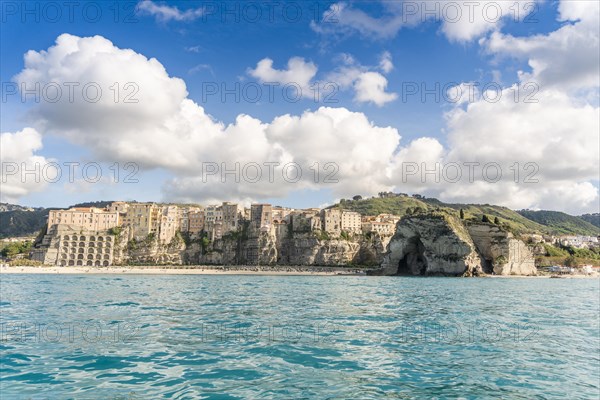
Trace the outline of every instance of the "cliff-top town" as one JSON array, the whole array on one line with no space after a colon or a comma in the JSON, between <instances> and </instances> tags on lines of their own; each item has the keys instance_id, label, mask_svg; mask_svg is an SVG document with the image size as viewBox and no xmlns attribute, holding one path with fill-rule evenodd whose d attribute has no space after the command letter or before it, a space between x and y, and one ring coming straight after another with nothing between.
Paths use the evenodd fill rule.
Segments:
<instances>
[{"instance_id":1,"label":"cliff-top town","mask_svg":"<svg viewBox=\"0 0 600 400\"><path fill-rule=\"evenodd\" d=\"M598 248L598 237L581 235L555 235L529 228L524 231L515 231L508 221L515 222L520 214L512 212L505 221L480 215L475 210L452 209L433 199L427 200L434 206L426 210L425 198L416 194L411 197L402 193L395 195L383 192L378 197L364 200L359 196L328 208L296 209L265 204L251 204L250 208L231 202L212 205L126 202L122 201L90 203L65 209L48 209L44 227L36 239L14 251L38 265L61 267L164 266L242 266L353 267L369 268L375 274L476 276L483 275L535 275L539 266L560 265L549 272L573 271L572 266L584 267L585 273L593 272L589 264ZM568 250L579 257L568 261ZM402 204L407 208L393 207ZM397 209L400 215L392 214Z\"/></svg>"},{"instance_id":2,"label":"cliff-top town","mask_svg":"<svg viewBox=\"0 0 600 400\"><path fill-rule=\"evenodd\" d=\"M45 264L64 266L104 266L111 265L113 261L113 236L108 232L115 232L118 228L127 227L127 241L143 241L149 237L156 238L160 244L167 245L173 240L178 232L186 233L193 237L202 234L212 242L221 239L224 235L241 231L243 223L248 223L250 229L273 232L276 236L287 236L289 228L299 232L321 231L329 237L335 238L346 233L351 234L372 232L385 236L391 236L400 217L389 214L381 214L377 216L362 216L356 212L333 209L296 209L273 206L269 204L252 204L249 209L237 204L224 201L221 205L195 206L149 203L125 202L117 201L104 208L90 207L76 207L65 210L49 210L46 238L46 243L54 237L61 242L60 252L52 251L52 245L33 252L32 258Z\"/></svg>"}]
</instances>

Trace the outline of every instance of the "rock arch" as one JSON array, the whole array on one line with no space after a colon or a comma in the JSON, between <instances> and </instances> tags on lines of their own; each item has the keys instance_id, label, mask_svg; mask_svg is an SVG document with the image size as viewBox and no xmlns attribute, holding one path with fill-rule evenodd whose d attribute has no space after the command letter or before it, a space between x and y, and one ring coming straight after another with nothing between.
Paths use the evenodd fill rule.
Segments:
<instances>
[{"instance_id":1,"label":"rock arch","mask_svg":"<svg viewBox=\"0 0 600 400\"><path fill-rule=\"evenodd\" d=\"M427 271L427 258L425 254L425 247L419 236L413 236L406 241L406 246L404 250L404 256L399 260L397 274L400 275L425 275Z\"/></svg>"},{"instance_id":2,"label":"rock arch","mask_svg":"<svg viewBox=\"0 0 600 400\"><path fill-rule=\"evenodd\" d=\"M380 273L387 275L462 275L466 273L473 273L481 269L481 263L473 243L466 229L458 219L450 215L419 215L403 217L397 224L396 231L389 244Z\"/></svg>"}]
</instances>

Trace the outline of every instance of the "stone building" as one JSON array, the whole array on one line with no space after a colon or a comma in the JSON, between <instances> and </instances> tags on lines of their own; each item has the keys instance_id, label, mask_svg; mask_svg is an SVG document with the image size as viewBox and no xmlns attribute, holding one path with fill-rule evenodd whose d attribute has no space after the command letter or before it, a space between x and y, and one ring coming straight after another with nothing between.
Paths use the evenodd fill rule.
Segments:
<instances>
[{"instance_id":1,"label":"stone building","mask_svg":"<svg viewBox=\"0 0 600 400\"><path fill-rule=\"evenodd\" d=\"M341 216L341 230L352 233L361 233L361 224L362 226L361 216L359 213L350 211L342 211Z\"/></svg>"},{"instance_id":2,"label":"stone building","mask_svg":"<svg viewBox=\"0 0 600 400\"><path fill-rule=\"evenodd\" d=\"M181 232L189 232L189 218L190 214L195 213L202 210L202 207L189 206L179 206L178 211L179 225Z\"/></svg>"},{"instance_id":3,"label":"stone building","mask_svg":"<svg viewBox=\"0 0 600 400\"><path fill-rule=\"evenodd\" d=\"M129 232L130 234L129 239L143 240L151 233L156 234L159 228L161 211L160 207L154 203L130 203L124 222L130 228Z\"/></svg>"},{"instance_id":4,"label":"stone building","mask_svg":"<svg viewBox=\"0 0 600 400\"><path fill-rule=\"evenodd\" d=\"M93 231L106 230L121 224L121 214L117 211L111 211L94 207L77 207L66 210L53 210L49 211L48 222L48 228L59 225L67 225L81 228L87 230Z\"/></svg>"},{"instance_id":5,"label":"stone building","mask_svg":"<svg viewBox=\"0 0 600 400\"><path fill-rule=\"evenodd\" d=\"M335 236L340 236L342 228L341 225L341 211L337 209L325 209L321 211L322 229L324 231Z\"/></svg>"},{"instance_id":6,"label":"stone building","mask_svg":"<svg viewBox=\"0 0 600 400\"><path fill-rule=\"evenodd\" d=\"M67 267L68 266L107 266L112 265L114 253L115 241L115 236L111 235L108 231L94 231L76 230L71 227L63 225L56 225L48 231L42 240L41 246L32 252L32 259L39 261L46 265L51 265Z\"/></svg>"},{"instance_id":7,"label":"stone building","mask_svg":"<svg viewBox=\"0 0 600 400\"><path fill-rule=\"evenodd\" d=\"M180 207L175 205L159 205L155 203L130 203L124 218L124 225L129 226L129 239L142 240L146 239L150 235L155 235L161 243L169 243L173 238L177 231L181 229L182 212Z\"/></svg>"},{"instance_id":8,"label":"stone building","mask_svg":"<svg viewBox=\"0 0 600 400\"><path fill-rule=\"evenodd\" d=\"M222 209L222 230L224 234L229 232L236 231L240 228L240 224L242 217L243 208L237 204L234 203L224 202L221 207Z\"/></svg>"},{"instance_id":9,"label":"stone building","mask_svg":"<svg viewBox=\"0 0 600 400\"><path fill-rule=\"evenodd\" d=\"M257 229L265 228L269 228L272 224L272 206L269 204L252 204L250 214L250 222L253 227Z\"/></svg>"},{"instance_id":10,"label":"stone building","mask_svg":"<svg viewBox=\"0 0 600 400\"><path fill-rule=\"evenodd\" d=\"M290 216L290 221L292 225L292 231L295 233L305 233L310 232L321 229L321 220L320 215L318 210L301 210L293 212Z\"/></svg>"},{"instance_id":11,"label":"stone building","mask_svg":"<svg viewBox=\"0 0 600 400\"><path fill-rule=\"evenodd\" d=\"M362 233L377 233L385 236L395 234L396 224L392 222L378 222L375 220L369 220L362 223Z\"/></svg>"},{"instance_id":12,"label":"stone building","mask_svg":"<svg viewBox=\"0 0 600 400\"><path fill-rule=\"evenodd\" d=\"M275 206L277 207L272 207L272 218L273 222L277 222L280 223L286 221L284 222L289 222L290 218L289 219L290 215L294 212L294 209L282 207L279 207Z\"/></svg>"},{"instance_id":13,"label":"stone building","mask_svg":"<svg viewBox=\"0 0 600 400\"><path fill-rule=\"evenodd\" d=\"M122 201L112 202L111 204L108 208L109 211L114 212L118 212L121 214L126 214L129 208L129 204L125 202Z\"/></svg>"},{"instance_id":14,"label":"stone building","mask_svg":"<svg viewBox=\"0 0 600 400\"><path fill-rule=\"evenodd\" d=\"M380 214L376 216L374 220L377 222L384 222L396 224L401 218L400 216L392 214Z\"/></svg>"},{"instance_id":15,"label":"stone building","mask_svg":"<svg viewBox=\"0 0 600 400\"><path fill-rule=\"evenodd\" d=\"M205 215L204 230L208 235L209 239L212 241L221 238L223 233L223 215L222 206L215 205L211 205L206 207L205 211Z\"/></svg>"},{"instance_id":16,"label":"stone building","mask_svg":"<svg viewBox=\"0 0 600 400\"><path fill-rule=\"evenodd\" d=\"M188 214L188 229L187 231L191 234L197 234L201 232L204 228L205 222L205 216L204 211L195 211Z\"/></svg>"},{"instance_id":17,"label":"stone building","mask_svg":"<svg viewBox=\"0 0 600 400\"><path fill-rule=\"evenodd\" d=\"M180 229L179 220L180 222L178 206L170 205L161 207L160 221L159 225L158 234L159 241L164 244L170 242L174 238L176 233Z\"/></svg>"}]
</instances>

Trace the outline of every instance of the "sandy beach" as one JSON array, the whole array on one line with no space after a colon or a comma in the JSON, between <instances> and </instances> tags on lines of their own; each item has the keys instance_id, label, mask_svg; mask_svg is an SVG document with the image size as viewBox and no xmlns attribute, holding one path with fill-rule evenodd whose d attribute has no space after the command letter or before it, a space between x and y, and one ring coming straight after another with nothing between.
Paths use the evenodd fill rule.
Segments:
<instances>
[{"instance_id":1,"label":"sandy beach","mask_svg":"<svg viewBox=\"0 0 600 400\"><path fill-rule=\"evenodd\" d=\"M4 266L0 268L0 274L150 274L155 275L159 274L166 275L312 275L329 276L355 274L359 274L358 270L329 267L286 267L282 266L274 267L241 267L191 266L185 268L154 266L136 267L120 267L116 266L108 267L67 267L45 266L41 267L29 266L18 266L10 267Z\"/></svg>"}]
</instances>

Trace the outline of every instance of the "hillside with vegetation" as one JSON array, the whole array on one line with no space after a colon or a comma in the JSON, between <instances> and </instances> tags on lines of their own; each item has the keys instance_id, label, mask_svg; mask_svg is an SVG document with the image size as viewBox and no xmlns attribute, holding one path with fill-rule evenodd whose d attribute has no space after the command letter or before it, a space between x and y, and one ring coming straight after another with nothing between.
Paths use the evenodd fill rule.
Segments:
<instances>
[{"instance_id":1,"label":"hillside with vegetation","mask_svg":"<svg viewBox=\"0 0 600 400\"><path fill-rule=\"evenodd\" d=\"M36 235L45 225L48 215L50 209L41 208L30 211L16 210L0 212L0 238L30 236Z\"/></svg>"},{"instance_id":2,"label":"hillside with vegetation","mask_svg":"<svg viewBox=\"0 0 600 400\"><path fill-rule=\"evenodd\" d=\"M464 220L482 220L485 216L491 221L496 221L517 234L532 233L562 235L567 234L600 235L600 229L578 217L558 212L541 212L552 214L554 218L539 218L539 214L532 215L528 212L518 212L505 207L483 204L461 204L445 203L433 198L427 198L417 195L412 196L389 193L382 193L378 197L364 198L356 196L352 199L342 199L338 204L331 206L346 210L355 211L364 216L373 216L384 213L394 214L401 216L409 214L439 210L443 210L459 215L462 209Z\"/></svg>"},{"instance_id":3,"label":"hillside with vegetation","mask_svg":"<svg viewBox=\"0 0 600 400\"><path fill-rule=\"evenodd\" d=\"M68 208L77 207L87 207L104 208L109 206L115 201L110 201L100 200L102 201L87 202L79 203L71 206Z\"/></svg>"},{"instance_id":4,"label":"hillside with vegetation","mask_svg":"<svg viewBox=\"0 0 600 400\"><path fill-rule=\"evenodd\" d=\"M355 196L356 200L350 200L342 199L339 204L332 206L343 209L357 212L364 216L375 216L379 214L392 214L400 216L407 214L407 210L412 211L430 210L435 209L426 202L416 198L410 197L394 197L357 199L360 196Z\"/></svg>"},{"instance_id":5,"label":"hillside with vegetation","mask_svg":"<svg viewBox=\"0 0 600 400\"><path fill-rule=\"evenodd\" d=\"M518 213L531 220L548 227L553 233L558 235L571 234L588 235L595 236L600 235L600 228L581 218L561 212L553 211L542 211L522 210Z\"/></svg>"},{"instance_id":6,"label":"hillside with vegetation","mask_svg":"<svg viewBox=\"0 0 600 400\"><path fill-rule=\"evenodd\" d=\"M28 236L35 236L45 226L47 219L50 210L59 208L31 208L2 203L2 209L7 211L0 211L0 238ZM69 207L95 207L102 208L110 205L113 201L97 201L95 202L80 203Z\"/></svg>"},{"instance_id":7,"label":"hillside with vegetation","mask_svg":"<svg viewBox=\"0 0 600 400\"><path fill-rule=\"evenodd\" d=\"M600 228L600 213L595 213L591 214L585 214L578 217L589 223L599 228Z\"/></svg>"}]
</instances>

